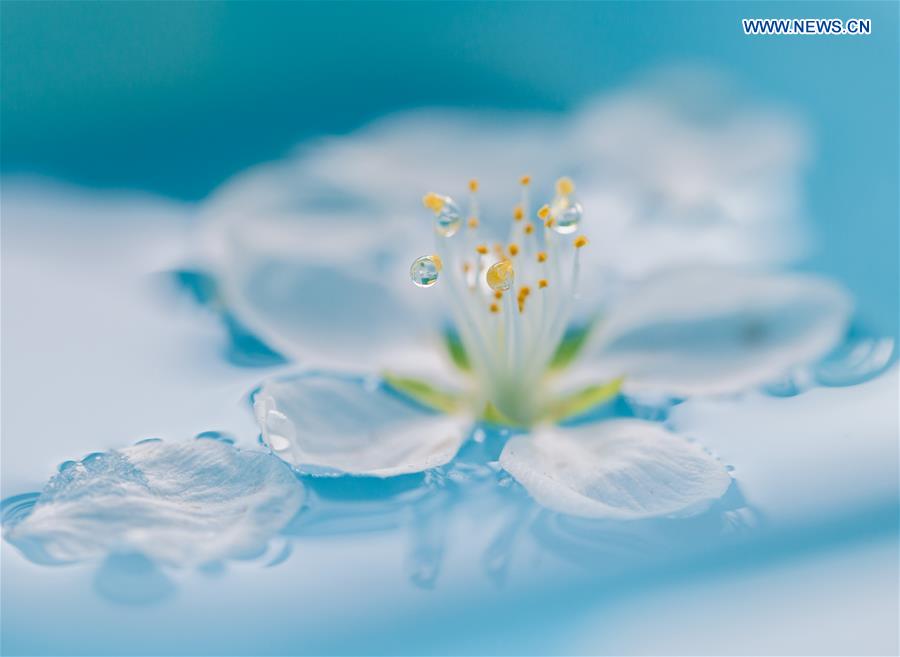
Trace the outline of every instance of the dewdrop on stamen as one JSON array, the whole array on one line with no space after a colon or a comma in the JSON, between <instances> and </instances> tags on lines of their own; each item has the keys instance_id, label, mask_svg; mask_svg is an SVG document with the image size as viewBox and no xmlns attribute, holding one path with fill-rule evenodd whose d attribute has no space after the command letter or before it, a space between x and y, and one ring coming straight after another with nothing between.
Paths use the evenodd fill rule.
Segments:
<instances>
[{"instance_id":1,"label":"dewdrop on stamen","mask_svg":"<svg viewBox=\"0 0 900 657\"><path fill-rule=\"evenodd\" d=\"M442 262L439 256L435 255L428 255L417 258L412 264L410 268L410 277L413 283L419 287L431 287L437 282L439 273L442 267Z\"/></svg>"},{"instance_id":2,"label":"dewdrop on stamen","mask_svg":"<svg viewBox=\"0 0 900 657\"><path fill-rule=\"evenodd\" d=\"M514 270L512 264L507 260L501 260L490 267L486 273L486 281L489 287L495 291L504 291L509 290L514 280Z\"/></svg>"},{"instance_id":3,"label":"dewdrop on stamen","mask_svg":"<svg viewBox=\"0 0 900 657\"><path fill-rule=\"evenodd\" d=\"M578 230L583 213L583 209L580 203L576 202L570 205L556 216L551 228L558 233L563 235L573 233Z\"/></svg>"},{"instance_id":4,"label":"dewdrop on stamen","mask_svg":"<svg viewBox=\"0 0 900 657\"><path fill-rule=\"evenodd\" d=\"M444 196L431 192L423 196L423 205L434 212L435 216L435 231L442 236L449 237L453 236L459 229L462 223L462 214L459 208L452 198L448 196Z\"/></svg>"}]
</instances>

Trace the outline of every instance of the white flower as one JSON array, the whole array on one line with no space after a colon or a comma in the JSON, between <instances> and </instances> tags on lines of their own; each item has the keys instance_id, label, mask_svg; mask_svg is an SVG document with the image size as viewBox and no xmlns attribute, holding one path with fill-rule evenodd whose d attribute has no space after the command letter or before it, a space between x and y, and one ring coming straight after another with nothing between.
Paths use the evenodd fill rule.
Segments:
<instances>
[{"instance_id":1,"label":"white flower","mask_svg":"<svg viewBox=\"0 0 900 657\"><path fill-rule=\"evenodd\" d=\"M548 185L560 175L577 175L581 202L590 210L592 248L582 254L581 270L593 284L582 286L581 295L594 305L658 272L692 266L759 268L783 264L803 253L806 244L799 184L807 151L805 129L789 116L745 102L733 102L717 80L698 74L678 72L649 80L564 115L421 110L385 117L347 136L321 138L307 144L285 161L257 167L226 184L205 206L207 232L201 236L225 302L243 324L273 348L299 362L351 368L383 365L385 350L395 359L433 335L433 317L442 311L439 295L417 296L404 279L410 256L425 244L431 227L422 219L418 196L427 189L453 190L473 174L481 181L480 204L485 223L507 218L516 183L510 174L527 165L537 184ZM359 340L358 318L365 316L368 340Z\"/></svg>"},{"instance_id":2,"label":"white flower","mask_svg":"<svg viewBox=\"0 0 900 657\"><path fill-rule=\"evenodd\" d=\"M704 449L650 422L629 418L572 428L561 425L615 396L624 384L635 390L673 394L731 392L763 383L828 352L843 337L852 307L845 293L834 285L809 276L760 274L717 268L697 268L661 274L636 287L576 332L570 326L580 300L580 254L589 242L581 232L581 210L571 179L557 180L555 195L535 213L530 203L531 178L522 177L520 200L510 211L508 240L498 243L484 241L475 180L469 182L470 198L465 214L451 197L430 193L422 200L433 216L435 252L414 260L410 277L423 295L444 291L443 302L455 325L449 341L456 362L467 375L467 387L450 390L394 370L380 380L314 373L266 382L254 395L254 406L264 439L275 453L302 471L318 474L352 474L384 477L429 469L450 462L466 436L465 425L474 419L523 432L508 440L498 462L542 504L557 511L589 517L630 518L687 514L703 509L724 493L732 480L724 465ZM366 315L353 317L358 331L367 336Z\"/></svg>"}]
</instances>

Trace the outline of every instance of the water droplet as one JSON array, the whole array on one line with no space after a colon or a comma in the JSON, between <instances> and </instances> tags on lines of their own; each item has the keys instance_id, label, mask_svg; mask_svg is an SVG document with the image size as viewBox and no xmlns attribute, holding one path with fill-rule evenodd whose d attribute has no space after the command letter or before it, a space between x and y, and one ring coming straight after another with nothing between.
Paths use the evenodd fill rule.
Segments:
<instances>
[{"instance_id":1,"label":"water droplet","mask_svg":"<svg viewBox=\"0 0 900 657\"><path fill-rule=\"evenodd\" d=\"M580 224L583 212L583 209L580 203L576 202L570 204L555 215L555 220L552 226L553 230L560 234L570 234L576 231Z\"/></svg>"},{"instance_id":2,"label":"water droplet","mask_svg":"<svg viewBox=\"0 0 900 657\"><path fill-rule=\"evenodd\" d=\"M266 415L266 431L264 437L266 443L273 450L277 452L283 451L289 448L294 437L295 439L295 429L293 424L290 419L282 413L274 409L270 409Z\"/></svg>"},{"instance_id":3,"label":"water droplet","mask_svg":"<svg viewBox=\"0 0 900 657\"><path fill-rule=\"evenodd\" d=\"M462 218L460 210L452 198L445 196L443 198L444 203L440 210L436 213L435 222L435 229L438 234L447 237L454 235L459 229L462 222Z\"/></svg>"},{"instance_id":4,"label":"water droplet","mask_svg":"<svg viewBox=\"0 0 900 657\"><path fill-rule=\"evenodd\" d=\"M414 284L420 287L429 287L435 284L438 278L438 273L440 269L440 261L433 256L421 256L414 261L410 268L410 277Z\"/></svg>"},{"instance_id":5,"label":"water droplet","mask_svg":"<svg viewBox=\"0 0 900 657\"><path fill-rule=\"evenodd\" d=\"M487 271L486 276L486 281L491 289L497 291L505 291L510 288L514 280L514 270L510 261L506 260L502 260L492 265Z\"/></svg>"}]
</instances>

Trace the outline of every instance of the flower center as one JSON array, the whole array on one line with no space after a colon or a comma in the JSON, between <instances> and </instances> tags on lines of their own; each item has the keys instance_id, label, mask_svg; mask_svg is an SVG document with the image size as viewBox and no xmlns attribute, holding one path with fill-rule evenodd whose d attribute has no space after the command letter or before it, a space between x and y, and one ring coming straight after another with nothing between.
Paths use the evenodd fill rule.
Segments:
<instances>
[{"instance_id":1,"label":"flower center","mask_svg":"<svg viewBox=\"0 0 900 657\"><path fill-rule=\"evenodd\" d=\"M568 177L557 180L555 197L533 215L530 208L530 176L520 178L521 198L513 210L507 243L485 241L479 213L477 180L470 181L467 220L452 197L431 193L424 195L423 204L433 213L436 242L435 254L418 257L411 266L410 275L416 285L427 288L445 280L451 314L479 384L479 403L512 423L529 425L543 411L543 383L549 366L566 331L577 296L580 249L588 243L584 236L574 237L582 217L582 207L574 198L574 185Z\"/></svg>"}]
</instances>

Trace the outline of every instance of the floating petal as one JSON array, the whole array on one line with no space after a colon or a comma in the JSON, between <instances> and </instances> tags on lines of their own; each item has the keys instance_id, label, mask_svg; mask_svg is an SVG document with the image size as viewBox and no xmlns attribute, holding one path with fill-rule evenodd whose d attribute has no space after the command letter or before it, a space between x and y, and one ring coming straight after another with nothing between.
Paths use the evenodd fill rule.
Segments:
<instances>
[{"instance_id":1,"label":"floating petal","mask_svg":"<svg viewBox=\"0 0 900 657\"><path fill-rule=\"evenodd\" d=\"M463 436L462 427L457 420L426 408L380 381L357 377L314 373L306 373L292 377L267 381L253 397L255 415L262 431L263 439L277 455L301 471L313 474L347 474L386 477L423 471L448 463L459 449Z\"/></svg>"},{"instance_id":2,"label":"floating petal","mask_svg":"<svg viewBox=\"0 0 900 657\"><path fill-rule=\"evenodd\" d=\"M269 539L292 519L303 503L304 489L290 469L267 453L239 450L220 440L196 440L184 443L145 441L121 450L91 454L78 463L69 462L48 482L29 514L4 525L4 537L35 561L57 563L99 559L112 554L141 554L154 561L173 566L199 565L227 558L254 556L264 549Z\"/></svg>"},{"instance_id":3,"label":"floating petal","mask_svg":"<svg viewBox=\"0 0 900 657\"><path fill-rule=\"evenodd\" d=\"M700 446L666 430L657 423L629 419L607 421L575 428L555 428L510 438L500 457L500 463L531 495L539 504L560 513L593 518L628 519L694 514L704 510L728 490L731 479L724 465Z\"/></svg>"}]
</instances>

